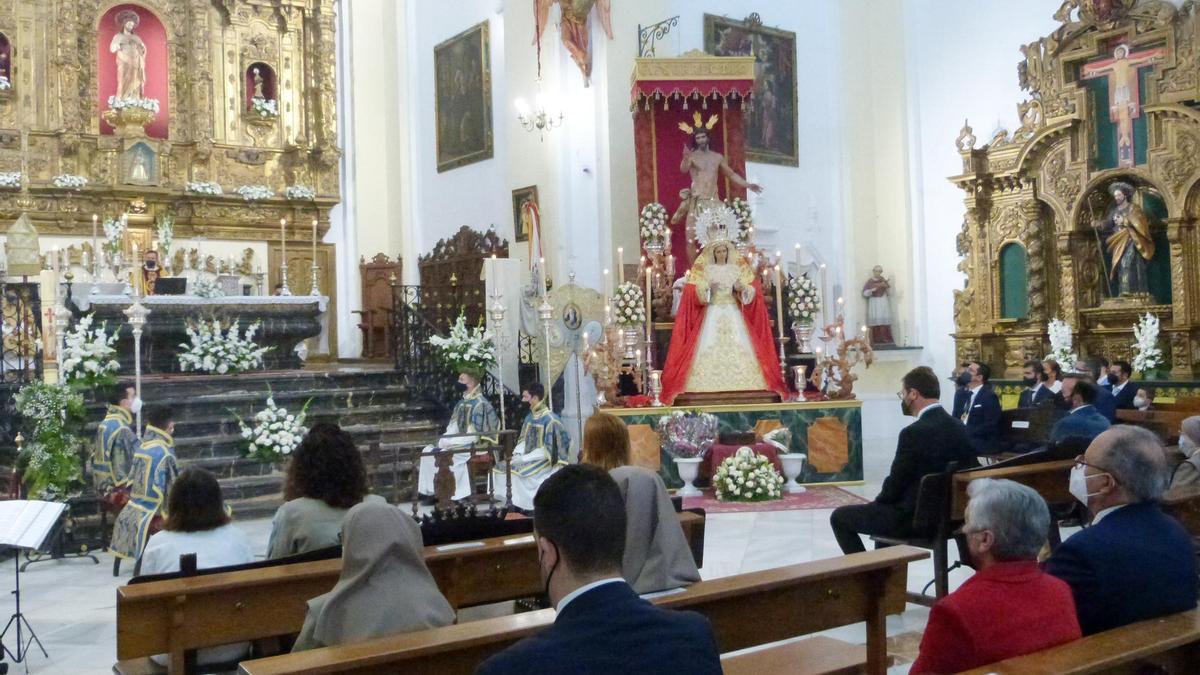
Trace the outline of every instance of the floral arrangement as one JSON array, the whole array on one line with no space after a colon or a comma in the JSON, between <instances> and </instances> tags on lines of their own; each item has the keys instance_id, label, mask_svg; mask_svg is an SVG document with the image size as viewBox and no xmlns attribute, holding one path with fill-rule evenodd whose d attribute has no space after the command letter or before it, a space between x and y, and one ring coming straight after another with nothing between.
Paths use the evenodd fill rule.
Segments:
<instances>
[{"instance_id":1,"label":"floral arrangement","mask_svg":"<svg viewBox=\"0 0 1200 675\"><path fill-rule=\"evenodd\" d=\"M11 89L12 85L8 77L0 74L0 91L5 91Z\"/></svg>"},{"instance_id":2,"label":"floral arrangement","mask_svg":"<svg viewBox=\"0 0 1200 675\"><path fill-rule=\"evenodd\" d=\"M216 281L205 276L198 276L192 286L192 295L201 298L207 299L225 297L224 291L216 282Z\"/></svg>"},{"instance_id":3,"label":"floral arrangement","mask_svg":"<svg viewBox=\"0 0 1200 675\"><path fill-rule=\"evenodd\" d=\"M275 193L269 187L261 185L241 185L233 191L240 195L246 202L265 200L274 197Z\"/></svg>"},{"instance_id":4,"label":"floral arrangement","mask_svg":"<svg viewBox=\"0 0 1200 675\"><path fill-rule=\"evenodd\" d=\"M125 218L111 218L105 220L103 224L104 238L105 236L104 249L111 257L121 252L127 225Z\"/></svg>"},{"instance_id":5,"label":"floral arrangement","mask_svg":"<svg viewBox=\"0 0 1200 675\"><path fill-rule=\"evenodd\" d=\"M84 416L84 404L82 394L68 386L36 382L23 386L14 397L17 412L32 428L31 441L24 449L17 462L32 498L53 501L63 501L83 487L82 463L80 453L83 442L78 430Z\"/></svg>"},{"instance_id":6,"label":"floral arrangement","mask_svg":"<svg viewBox=\"0 0 1200 675\"><path fill-rule=\"evenodd\" d=\"M666 209L660 202L650 202L643 207L639 217L640 235L644 243L663 243L669 235L668 214Z\"/></svg>"},{"instance_id":7,"label":"floral arrangement","mask_svg":"<svg viewBox=\"0 0 1200 675\"><path fill-rule=\"evenodd\" d=\"M617 324L627 328L644 324L646 317L645 299L642 289L634 282L625 282L616 288L613 298L613 304L615 312L614 318Z\"/></svg>"},{"instance_id":8,"label":"floral arrangement","mask_svg":"<svg viewBox=\"0 0 1200 675\"><path fill-rule=\"evenodd\" d=\"M251 102L251 110L261 118L268 119L276 118L279 114L277 101L274 99L254 98Z\"/></svg>"},{"instance_id":9,"label":"floral arrangement","mask_svg":"<svg viewBox=\"0 0 1200 675\"><path fill-rule=\"evenodd\" d=\"M1066 322L1055 317L1048 323L1048 330L1051 349L1046 358L1052 360L1064 366L1069 367L1073 366L1077 359L1076 353L1072 351L1073 339L1071 326Z\"/></svg>"},{"instance_id":10,"label":"floral arrangement","mask_svg":"<svg viewBox=\"0 0 1200 675\"><path fill-rule=\"evenodd\" d=\"M110 109L117 111L128 109L143 109L151 112L157 115L160 111L160 103L158 99L137 97L118 97L114 95L110 95L106 101Z\"/></svg>"},{"instance_id":11,"label":"floral arrangement","mask_svg":"<svg viewBox=\"0 0 1200 675\"><path fill-rule=\"evenodd\" d=\"M185 192L192 194L199 194L204 195L219 196L224 194L222 188L218 183L210 181L189 181L185 183Z\"/></svg>"},{"instance_id":12,"label":"floral arrangement","mask_svg":"<svg viewBox=\"0 0 1200 675\"><path fill-rule=\"evenodd\" d=\"M484 371L492 367L496 362L495 346L491 336L481 324L471 329L467 328L464 315L460 313L450 330L449 335L445 337L434 335L429 338L429 344L437 350L443 361L456 370L464 370Z\"/></svg>"},{"instance_id":13,"label":"floral arrangement","mask_svg":"<svg viewBox=\"0 0 1200 675\"><path fill-rule=\"evenodd\" d=\"M1154 370L1164 363L1163 351L1156 346L1159 334L1160 324L1158 317L1147 312L1133 327L1135 342L1134 347L1137 351L1132 361L1132 365L1135 370L1143 373Z\"/></svg>"},{"instance_id":14,"label":"floral arrangement","mask_svg":"<svg viewBox=\"0 0 1200 675\"><path fill-rule=\"evenodd\" d=\"M267 407L255 414L252 425L247 425L243 419L235 414L239 425L242 438L246 441L247 456L263 462L276 462L290 455L300 443L307 431L304 425L311 398L306 401L299 413L293 414L275 403L272 395L267 398Z\"/></svg>"},{"instance_id":15,"label":"floral arrangement","mask_svg":"<svg viewBox=\"0 0 1200 675\"><path fill-rule=\"evenodd\" d=\"M0 172L0 188L9 189L17 189L21 187L22 177L22 173L18 171L16 172Z\"/></svg>"},{"instance_id":16,"label":"floral arrangement","mask_svg":"<svg viewBox=\"0 0 1200 675\"><path fill-rule=\"evenodd\" d=\"M87 185L88 179L82 176L70 174L60 174L52 178L52 183L56 188L80 191Z\"/></svg>"},{"instance_id":17,"label":"floral arrangement","mask_svg":"<svg viewBox=\"0 0 1200 675\"><path fill-rule=\"evenodd\" d=\"M93 315L89 314L81 318L65 335L62 362L64 380L72 386L84 390L112 384L116 382L115 374L120 368L116 355L115 344L118 338L118 330L109 336L106 331L106 322L102 322L99 327L93 328Z\"/></svg>"},{"instance_id":18,"label":"floral arrangement","mask_svg":"<svg viewBox=\"0 0 1200 675\"><path fill-rule=\"evenodd\" d=\"M261 327L261 322L256 322L248 327L243 335L239 333L239 324L236 320L225 330L217 318L186 328L189 342L179 345L183 351L177 356L180 366L184 372L192 370L220 374L236 374L250 370L263 368L263 355L274 347L259 347L254 341L254 336Z\"/></svg>"},{"instance_id":19,"label":"floral arrangement","mask_svg":"<svg viewBox=\"0 0 1200 675\"><path fill-rule=\"evenodd\" d=\"M315 190L310 187L301 185L292 185L286 187L284 191L285 196L288 200L299 201L311 201L315 199L316 195Z\"/></svg>"},{"instance_id":20,"label":"floral arrangement","mask_svg":"<svg viewBox=\"0 0 1200 675\"><path fill-rule=\"evenodd\" d=\"M169 214L163 214L158 220L156 230L159 251L164 259L168 257L170 249L173 243L173 216Z\"/></svg>"},{"instance_id":21,"label":"floral arrangement","mask_svg":"<svg viewBox=\"0 0 1200 675\"><path fill-rule=\"evenodd\" d=\"M815 282L805 274L799 277L789 277L787 284L788 298L787 308L789 316L793 322L803 325L811 325L820 306L820 297Z\"/></svg>"},{"instance_id":22,"label":"floral arrangement","mask_svg":"<svg viewBox=\"0 0 1200 675\"><path fill-rule=\"evenodd\" d=\"M784 479L765 456L755 454L749 447L743 446L721 463L713 477L713 483L718 501L760 502L781 498Z\"/></svg>"},{"instance_id":23,"label":"floral arrangement","mask_svg":"<svg viewBox=\"0 0 1200 675\"><path fill-rule=\"evenodd\" d=\"M656 425L658 434L663 439L663 448L674 457L688 458L702 456L715 441L717 437L719 424L718 419L711 413L676 411L674 413L660 417Z\"/></svg>"},{"instance_id":24,"label":"floral arrangement","mask_svg":"<svg viewBox=\"0 0 1200 675\"><path fill-rule=\"evenodd\" d=\"M725 201L727 205L733 213L736 219L738 226L738 230L736 236L736 243L742 243L747 242L753 229L753 220L751 210L747 201L738 197L734 197Z\"/></svg>"}]
</instances>

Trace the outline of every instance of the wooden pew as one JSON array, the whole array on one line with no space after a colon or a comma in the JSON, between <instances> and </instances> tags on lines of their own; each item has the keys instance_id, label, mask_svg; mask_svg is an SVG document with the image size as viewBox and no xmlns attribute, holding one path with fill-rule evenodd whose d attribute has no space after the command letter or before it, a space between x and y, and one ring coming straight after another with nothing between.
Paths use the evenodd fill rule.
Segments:
<instances>
[{"instance_id":1,"label":"wooden pew","mask_svg":"<svg viewBox=\"0 0 1200 675\"><path fill-rule=\"evenodd\" d=\"M1002 411L997 449L1003 451L1007 451L1013 448L1034 448L1045 444L1055 423L1065 415L1065 411L1049 406L1041 406L1036 408L1021 408Z\"/></svg>"},{"instance_id":2,"label":"wooden pew","mask_svg":"<svg viewBox=\"0 0 1200 675\"><path fill-rule=\"evenodd\" d=\"M978 470L959 472L954 475L951 511L952 518L959 521L963 519L968 498L967 487L971 481L980 478L1008 479L1029 486L1035 490L1050 504L1069 502L1072 498L1069 492L1069 475L1075 460L1061 460L1057 461L992 469L986 468Z\"/></svg>"},{"instance_id":3,"label":"wooden pew","mask_svg":"<svg viewBox=\"0 0 1200 675\"><path fill-rule=\"evenodd\" d=\"M885 616L904 612L908 563L928 557L928 552L913 547L897 546L867 552L699 582L678 593L657 596L651 601L664 608L694 610L706 616L712 625L720 651L724 653L793 638L797 636L861 622L867 622L866 672L875 675L887 672ZM547 610L392 636L351 644L242 662L240 672L246 675L272 675L280 673L470 673L483 659L554 623L554 610Z\"/></svg>"},{"instance_id":4,"label":"wooden pew","mask_svg":"<svg viewBox=\"0 0 1200 675\"><path fill-rule=\"evenodd\" d=\"M1180 436L1182 422L1189 417L1195 415L1197 411L1161 410L1152 410L1144 411L1123 409L1117 411L1117 422L1145 427L1158 435L1166 444L1170 444Z\"/></svg>"},{"instance_id":5,"label":"wooden pew","mask_svg":"<svg viewBox=\"0 0 1200 675\"><path fill-rule=\"evenodd\" d=\"M1159 664L1168 674L1194 675L1200 663L1200 609L1132 624L1086 637L1060 646L967 671L967 675L985 675L991 673L999 675L1077 675L1099 673L1139 673L1138 666L1144 663Z\"/></svg>"},{"instance_id":6,"label":"wooden pew","mask_svg":"<svg viewBox=\"0 0 1200 675\"><path fill-rule=\"evenodd\" d=\"M183 672L183 655L188 650L298 633L307 612L307 600L330 591L340 575L342 560L325 560L123 586L117 589L117 658L122 661L166 652L172 657L170 672ZM455 609L533 596L543 593L533 535L520 535L425 548L425 560L442 593ZM703 535L704 518L691 512L677 514L686 539Z\"/></svg>"},{"instance_id":7,"label":"wooden pew","mask_svg":"<svg viewBox=\"0 0 1200 675\"><path fill-rule=\"evenodd\" d=\"M1177 518L1194 538L1200 538L1200 486L1182 486L1170 490L1162 497L1162 506L1163 510Z\"/></svg>"}]
</instances>

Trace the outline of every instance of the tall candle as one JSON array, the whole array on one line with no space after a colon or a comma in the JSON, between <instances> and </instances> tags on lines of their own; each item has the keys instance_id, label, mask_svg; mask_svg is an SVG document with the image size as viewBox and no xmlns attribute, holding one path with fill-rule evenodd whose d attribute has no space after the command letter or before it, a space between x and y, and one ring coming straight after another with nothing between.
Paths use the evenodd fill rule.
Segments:
<instances>
[{"instance_id":1,"label":"tall candle","mask_svg":"<svg viewBox=\"0 0 1200 675\"><path fill-rule=\"evenodd\" d=\"M652 281L653 271L652 267L647 266L645 269L645 292L646 314L646 340L650 341L652 320Z\"/></svg>"},{"instance_id":2,"label":"tall candle","mask_svg":"<svg viewBox=\"0 0 1200 675\"><path fill-rule=\"evenodd\" d=\"M622 285L624 281L623 247L617 247L617 270L618 286Z\"/></svg>"},{"instance_id":3,"label":"tall candle","mask_svg":"<svg viewBox=\"0 0 1200 675\"><path fill-rule=\"evenodd\" d=\"M286 218L280 218L281 236L281 267L286 266Z\"/></svg>"},{"instance_id":4,"label":"tall candle","mask_svg":"<svg viewBox=\"0 0 1200 675\"><path fill-rule=\"evenodd\" d=\"M776 275L776 307L778 332L781 340L784 336L783 311L782 296L782 271L780 266L776 264L775 269Z\"/></svg>"},{"instance_id":5,"label":"tall candle","mask_svg":"<svg viewBox=\"0 0 1200 675\"><path fill-rule=\"evenodd\" d=\"M92 256L93 264L90 272L94 275L96 270L95 262L96 260L96 254L98 242L98 214L92 214Z\"/></svg>"},{"instance_id":6,"label":"tall candle","mask_svg":"<svg viewBox=\"0 0 1200 675\"><path fill-rule=\"evenodd\" d=\"M827 300L828 299L827 292L827 271L826 266L823 262L820 266L821 282L821 287L820 291L822 300L823 313L827 313L829 308Z\"/></svg>"},{"instance_id":7,"label":"tall candle","mask_svg":"<svg viewBox=\"0 0 1200 675\"><path fill-rule=\"evenodd\" d=\"M312 221L312 263L315 267L317 260L317 235L318 219L314 218Z\"/></svg>"},{"instance_id":8,"label":"tall candle","mask_svg":"<svg viewBox=\"0 0 1200 675\"><path fill-rule=\"evenodd\" d=\"M798 278L801 274L802 269L801 262L801 252L802 248L800 243L796 243L794 246L795 253L796 271L796 275Z\"/></svg>"},{"instance_id":9,"label":"tall candle","mask_svg":"<svg viewBox=\"0 0 1200 675\"><path fill-rule=\"evenodd\" d=\"M673 278L675 274L675 258L673 255L669 255L667 261L667 272L669 276Z\"/></svg>"},{"instance_id":10,"label":"tall candle","mask_svg":"<svg viewBox=\"0 0 1200 675\"><path fill-rule=\"evenodd\" d=\"M542 298L546 299L548 277L544 257L539 257L539 266L542 272L541 293Z\"/></svg>"}]
</instances>

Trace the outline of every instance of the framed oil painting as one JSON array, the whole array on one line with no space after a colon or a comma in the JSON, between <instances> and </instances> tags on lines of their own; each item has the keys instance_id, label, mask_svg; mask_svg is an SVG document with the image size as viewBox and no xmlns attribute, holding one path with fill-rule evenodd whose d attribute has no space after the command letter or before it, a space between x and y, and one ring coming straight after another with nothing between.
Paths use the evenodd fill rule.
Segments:
<instances>
[{"instance_id":1,"label":"framed oil painting","mask_svg":"<svg viewBox=\"0 0 1200 675\"><path fill-rule=\"evenodd\" d=\"M746 159L751 161L798 167L796 33L763 26L758 14L751 14L746 20L735 20L727 17L704 14L704 43L706 53L718 56L756 56L753 108L746 111Z\"/></svg>"},{"instance_id":2,"label":"framed oil painting","mask_svg":"<svg viewBox=\"0 0 1200 675\"><path fill-rule=\"evenodd\" d=\"M514 223L514 241L519 242L526 242L530 239L532 225L527 218L523 216L523 207L526 202L530 202L539 207L537 186L536 185L512 190L512 203Z\"/></svg>"},{"instance_id":3,"label":"framed oil painting","mask_svg":"<svg viewBox=\"0 0 1200 675\"><path fill-rule=\"evenodd\" d=\"M493 157L493 142L488 23L484 21L434 47L437 171L442 172Z\"/></svg>"}]
</instances>

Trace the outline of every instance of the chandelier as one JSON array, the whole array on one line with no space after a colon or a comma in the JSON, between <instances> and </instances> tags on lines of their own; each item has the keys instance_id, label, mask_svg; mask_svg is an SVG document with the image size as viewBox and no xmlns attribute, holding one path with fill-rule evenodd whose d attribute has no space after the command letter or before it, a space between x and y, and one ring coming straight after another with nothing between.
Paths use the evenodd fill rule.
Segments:
<instances>
[{"instance_id":1,"label":"chandelier","mask_svg":"<svg viewBox=\"0 0 1200 675\"><path fill-rule=\"evenodd\" d=\"M563 121L563 114L560 109L556 116L546 98L542 93L539 79L538 84L538 93L535 99L535 108L531 110L529 105L523 98L517 98L514 103L518 113L517 118L522 127L528 132L538 131L540 141L544 138L544 133L561 125Z\"/></svg>"}]
</instances>

